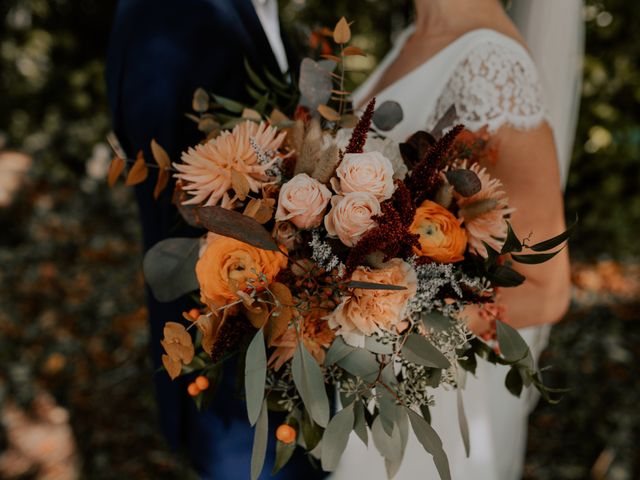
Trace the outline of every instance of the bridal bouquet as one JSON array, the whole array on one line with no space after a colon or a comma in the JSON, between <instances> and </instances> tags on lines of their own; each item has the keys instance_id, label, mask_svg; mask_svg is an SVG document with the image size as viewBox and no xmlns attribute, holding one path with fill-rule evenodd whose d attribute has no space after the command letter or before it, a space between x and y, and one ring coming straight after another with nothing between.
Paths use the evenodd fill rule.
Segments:
<instances>
[{"instance_id":1,"label":"bridal bouquet","mask_svg":"<svg viewBox=\"0 0 640 480\"><path fill-rule=\"evenodd\" d=\"M512 267L513 262L538 263L552 258L568 233L532 246L518 239L507 220L513 211L499 180L491 177L478 161L494 155L489 137L454 126L445 135L420 131L399 144L383 136L403 117L399 105L389 101L376 108L374 98L358 118L348 108L348 93L343 86L345 57L364 53L348 44L351 30L343 18L332 32L321 32L326 42L332 39L340 51L319 61L303 60L297 90L270 75L265 81L249 69L255 106L248 106L198 90L194 97L195 120L207 139L184 152L180 161L171 163L162 147L153 141L152 149L160 171L156 193L166 186L171 170L177 181L174 200L185 221L206 231L201 238L174 238L159 243L146 254L143 271L155 297L165 302L198 290L193 310L165 324L163 364L171 378L186 374L194 376L188 392L202 405L213 395L225 361L236 355L243 366L242 389L250 422L255 428L251 478L259 476L267 450L269 411L285 412L276 431L277 453L274 472L283 467L298 447L305 449L328 471L335 469L352 431L367 445L369 437L386 461L388 476L393 476L401 464L410 428L433 459L442 479L450 478L448 462L439 437L430 424L431 391L438 388L459 388L467 371L474 373L478 359L511 366L505 387L518 396L524 386L534 384L546 395L528 348L516 330L501 321L502 310L495 301L498 288L518 286L526 279ZM476 307L494 326L493 332L478 339L467 327L465 310ZM146 165L140 156L128 172L128 184L146 178ZM125 160L117 157L110 173L111 182L123 171ZM468 449L468 431L459 401L461 433Z\"/></svg>"}]
</instances>

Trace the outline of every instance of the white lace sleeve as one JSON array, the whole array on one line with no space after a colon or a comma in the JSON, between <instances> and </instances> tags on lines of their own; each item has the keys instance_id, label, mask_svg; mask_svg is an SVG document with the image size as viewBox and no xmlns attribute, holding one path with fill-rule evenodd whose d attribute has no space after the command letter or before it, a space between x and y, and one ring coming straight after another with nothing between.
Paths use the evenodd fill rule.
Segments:
<instances>
[{"instance_id":1,"label":"white lace sleeve","mask_svg":"<svg viewBox=\"0 0 640 480\"><path fill-rule=\"evenodd\" d=\"M520 130L533 129L545 121L547 117L542 98L541 88L536 67L526 51L492 42L483 42L473 48L455 70L439 99L431 123L431 127L444 116L451 106L455 106L457 120L473 132L487 125L490 132L494 132L506 124Z\"/></svg>"}]
</instances>

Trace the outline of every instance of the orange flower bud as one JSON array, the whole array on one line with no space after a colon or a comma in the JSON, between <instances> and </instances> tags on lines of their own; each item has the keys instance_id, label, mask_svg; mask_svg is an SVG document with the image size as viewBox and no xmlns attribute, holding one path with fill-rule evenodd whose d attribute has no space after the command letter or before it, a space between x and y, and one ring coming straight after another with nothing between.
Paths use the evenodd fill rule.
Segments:
<instances>
[{"instance_id":1,"label":"orange flower bud","mask_svg":"<svg viewBox=\"0 0 640 480\"><path fill-rule=\"evenodd\" d=\"M291 426L287 424L281 424L276 431L276 438L281 442L287 445L293 443L296 439L297 433L295 429Z\"/></svg>"},{"instance_id":2,"label":"orange flower bud","mask_svg":"<svg viewBox=\"0 0 640 480\"><path fill-rule=\"evenodd\" d=\"M189 384L188 389L187 389L190 396L194 397L198 395L201 391L197 384L195 382L191 382L193 383Z\"/></svg>"},{"instance_id":3,"label":"orange flower bud","mask_svg":"<svg viewBox=\"0 0 640 480\"><path fill-rule=\"evenodd\" d=\"M195 379L195 383L199 389L199 390L203 391L208 389L209 387L209 381L207 377L200 375Z\"/></svg>"}]
</instances>

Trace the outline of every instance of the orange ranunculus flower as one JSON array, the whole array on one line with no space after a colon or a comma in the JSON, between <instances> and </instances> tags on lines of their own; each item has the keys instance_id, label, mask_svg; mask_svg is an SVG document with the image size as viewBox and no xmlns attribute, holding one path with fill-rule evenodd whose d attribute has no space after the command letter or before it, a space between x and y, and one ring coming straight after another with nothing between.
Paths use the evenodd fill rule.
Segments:
<instances>
[{"instance_id":1,"label":"orange ranunculus flower","mask_svg":"<svg viewBox=\"0 0 640 480\"><path fill-rule=\"evenodd\" d=\"M243 242L224 236L209 234L206 247L196 265L196 273L204 303L211 303L219 308L238 299L237 291L247 289L249 279L258 279L259 274L265 274L267 284L271 283L280 270L287 266L287 257L281 253L259 249Z\"/></svg>"},{"instance_id":2,"label":"orange ranunculus flower","mask_svg":"<svg viewBox=\"0 0 640 480\"><path fill-rule=\"evenodd\" d=\"M437 203L427 200L417 209L412 225L408 228L415 234L419 234L420 249L414 247L414 252L421 256L425 256L439 263L453 263L463 260L467 242L467 235L465 229L460 226L460 221L449 211Z\"/></svg>"}]
</instances>

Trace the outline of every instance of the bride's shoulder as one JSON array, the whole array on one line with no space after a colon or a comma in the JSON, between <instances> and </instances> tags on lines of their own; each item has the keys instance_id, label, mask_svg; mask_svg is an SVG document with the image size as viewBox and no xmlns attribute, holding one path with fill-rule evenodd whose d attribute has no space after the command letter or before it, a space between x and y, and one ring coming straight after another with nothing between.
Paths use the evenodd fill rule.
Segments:
<instances>
[{"instance_id":1,"label":"bride's shoulder","mask_svg":"<svg viewBox=\"0 0 640 480\"><path fill-rule=\"evenodd\" d=\"M545 112L540 81L537 69L525 46L514 38L490 29L479 29L463 35L457 43L457 47L450 52L453 69L437 110L447 110L453 103L461 119L473 130L487 125L490 130L496 130L505 124L523 129L534 128L545 119Z\"/></svg>"}]
</instances>

